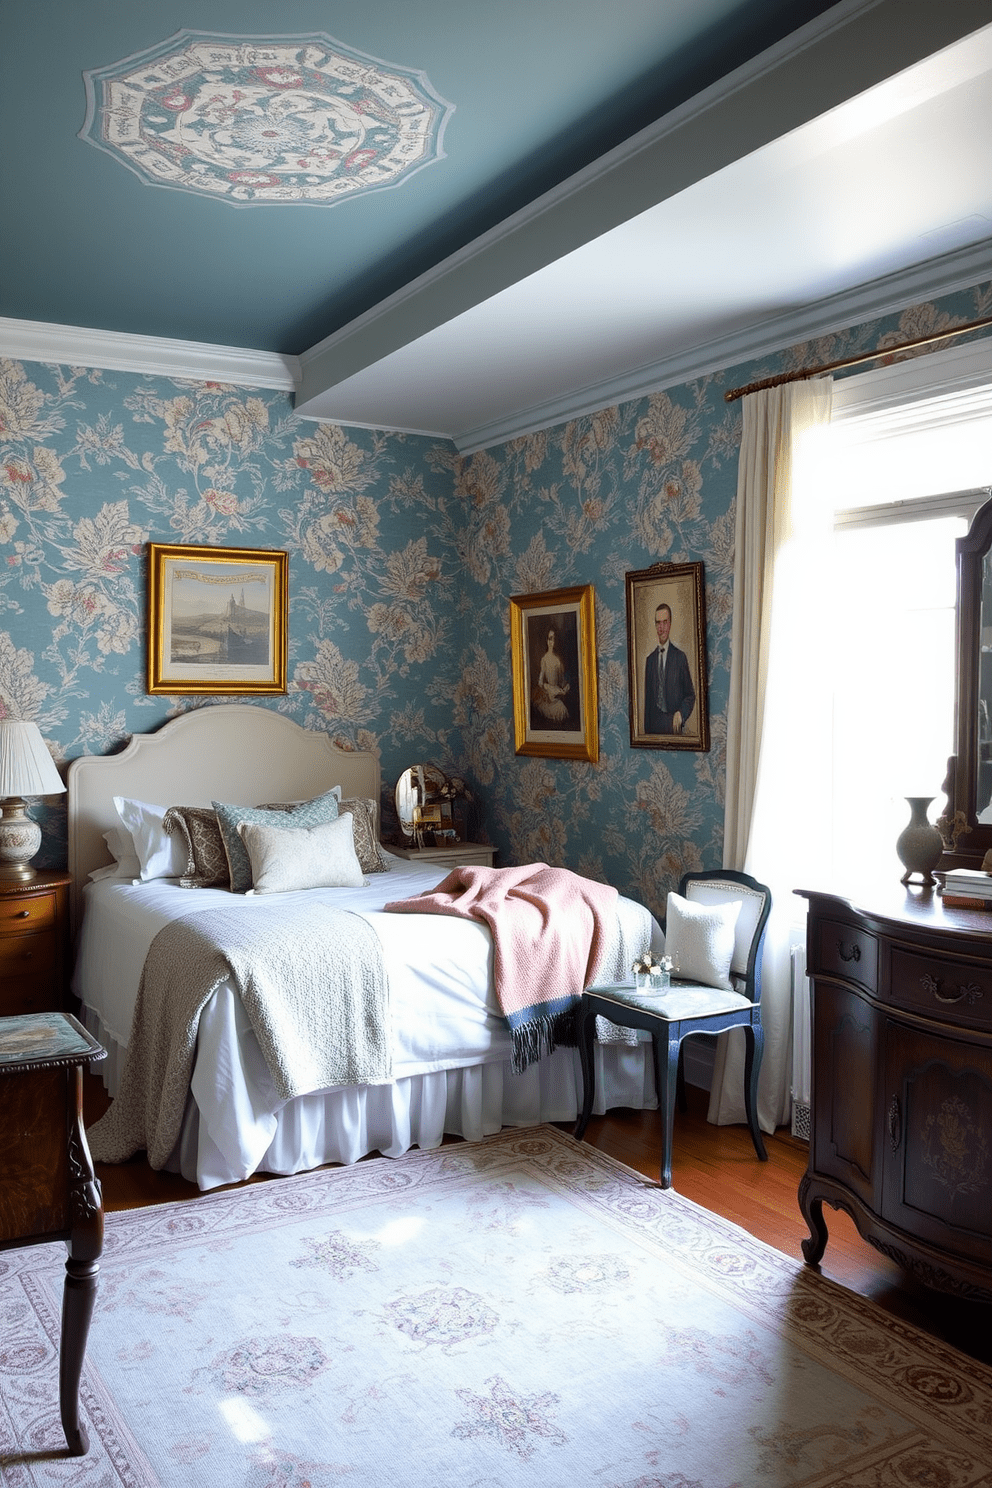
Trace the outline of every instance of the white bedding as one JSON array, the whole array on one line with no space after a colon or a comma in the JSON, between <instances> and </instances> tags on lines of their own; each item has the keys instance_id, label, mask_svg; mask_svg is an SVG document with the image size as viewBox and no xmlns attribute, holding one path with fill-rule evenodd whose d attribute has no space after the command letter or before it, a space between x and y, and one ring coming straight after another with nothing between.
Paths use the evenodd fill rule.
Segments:
<instances>
[{"instance_id":1,"label":"white bedding","mask_svg":"<svg viewBox=\"0 0 992 1488\"><path fill-rule=\"evenodd\" d=\"M390 872L371 875L366 888L306 890L305 895L363 915L382 941L390 987L394 1078L390 1085L350 1087L319 1092L288 1103L280 1101L237 996L229 985L218 990L200 1020L195 1068L182 1136L170 1166L205 1188L241 1180L255 1171L295 1172L327 1162L351 1162L373 1150L396 1156L413 1145L437 1146L447 1131L476 1140L504 1125L575 1119L582 1094L577 1052L562 1048L520 1076L510 1073L510 1039L492 993L492 942L484 926L470 921L382 913L384 903L436 887L444 872L390 857ZM88 1025L110 1050L105 1079L113 1094L144 961L154 935L172 918L243 901L222 890L184 889L165 879L138 884L111 878L88 884L73 983ZM656 1105L649 1046L604 1045L597 1048L597 1111L618 1105L641 1107ZM621 898L621 915L637 918L640 908ZM653 949L661 949L663 932L652 920Z\"/></svg>"}]
</instances>

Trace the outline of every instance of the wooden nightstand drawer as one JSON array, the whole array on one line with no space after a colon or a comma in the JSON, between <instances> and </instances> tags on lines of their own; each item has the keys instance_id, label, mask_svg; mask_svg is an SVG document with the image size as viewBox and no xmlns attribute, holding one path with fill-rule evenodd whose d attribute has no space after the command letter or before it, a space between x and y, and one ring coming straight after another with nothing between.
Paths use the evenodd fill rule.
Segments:
<instances>
[{"instance_id":1,"label":"wooden nightstand drawer","mask_svg":"<svg viewBox=\"0 0 992 1488\"><path fill-rule=\"evenodd\" d=\"M0 976L0 1017L60 1011L61 1000L55 980L51 975L39 976L33 974L29 976Z\"/></svg>"},{"instance_id":2,"label":"wooden nightstand drawer","mask_svg":"<svg viewBox=\"0 0 992 1488\"><path fill-rule=\"evenodd\" d=\"M56 937L51 933L42 933L37 935L12 936L0 940L0 978L50 976L56 967L57 951Z\"/></svg>"},{"instance_id":3,"label":"wooden nightstand drawer","mask_svg":"<svg viewBox=\"0 0 992 1488\"><path fill-rule=\"evenodd\" d=\"M17 897L0 899L0 937L36 932L54 924L56 919L56 897L52 892L34 895L21 895Z\"/></svg>"}]
</instances>

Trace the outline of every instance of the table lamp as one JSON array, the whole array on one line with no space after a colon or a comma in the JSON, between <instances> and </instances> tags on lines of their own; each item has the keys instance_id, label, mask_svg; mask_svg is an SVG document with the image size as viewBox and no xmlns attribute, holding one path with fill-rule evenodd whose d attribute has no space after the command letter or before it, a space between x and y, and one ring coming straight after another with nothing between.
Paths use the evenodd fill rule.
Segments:
<instances>
[{"instance_id":1,"label":"table lamp","mask_svg":"<svg viewBox=\"0 0 992 1488\"><path fill-rule=\"evenodd\" d=\"M0 880L30 880L37 875L29 860L39 851L42 838L40 826L26 815L25 796L46 796L64 792L66 788L58 772L37 725L32 722L6 717L0 719Z\"/></svg>"}]
</instances>

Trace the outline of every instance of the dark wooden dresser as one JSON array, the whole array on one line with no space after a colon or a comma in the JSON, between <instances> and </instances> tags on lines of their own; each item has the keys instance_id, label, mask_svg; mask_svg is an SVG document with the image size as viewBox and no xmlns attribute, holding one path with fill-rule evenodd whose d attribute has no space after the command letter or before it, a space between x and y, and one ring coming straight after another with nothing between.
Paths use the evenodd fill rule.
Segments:
<instances>
[{"instance_id":1,"label":"dark wooden dresser","mask_svg":"<svg viewBox=\"0 0 992 1488\"><path fill-rule=\"evenodd\" d=\"M933 890L894 887L892 891L851 898L814 891L797 891L809 901L807 964L812 990L813 1035L810 1157L798 1196L811 1236L802 1246L808 1264L819 1263L828 1239L822 1204L847 1210L865 1239L930 1287L992 1302L992 911L948 908Z\"/></svg>"}]
</instances>

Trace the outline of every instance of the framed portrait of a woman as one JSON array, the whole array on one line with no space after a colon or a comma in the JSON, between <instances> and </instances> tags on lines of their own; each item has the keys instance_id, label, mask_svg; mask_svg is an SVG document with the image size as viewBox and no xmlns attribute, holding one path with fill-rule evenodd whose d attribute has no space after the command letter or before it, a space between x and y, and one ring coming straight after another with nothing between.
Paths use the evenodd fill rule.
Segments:
<instances>
[{"instance_id":1,"label":"framed portrait of a woman","mask_svg":"<svg viewBox=\"0 0 992 1488\"><path fill-rule=\"evenodd\" d=\"M534 594L510 597L510 621L516 754L597 761L599 752L594 597L592 584Z\"/></svg>"}]
</instances>

